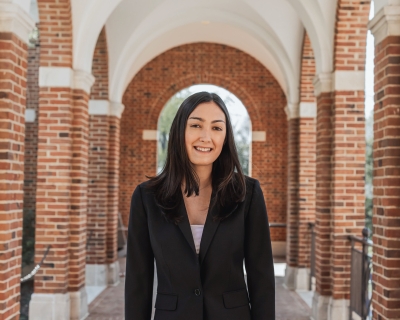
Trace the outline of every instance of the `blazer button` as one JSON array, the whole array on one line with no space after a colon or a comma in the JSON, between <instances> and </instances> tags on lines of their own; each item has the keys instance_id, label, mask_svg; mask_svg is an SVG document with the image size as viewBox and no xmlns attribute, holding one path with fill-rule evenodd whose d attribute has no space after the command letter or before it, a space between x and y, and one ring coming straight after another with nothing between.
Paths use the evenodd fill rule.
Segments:
<instances>
[{"instance_id":1,"label":"blazer button","mask_svg":"<svg viewBox=\"0 0 400 320\"><path fill-rule=\"evenodd\" d=\"M196 296L200 296L201 292L200 289L195 289L194 292Z\"/></svg>"}]
</instances>

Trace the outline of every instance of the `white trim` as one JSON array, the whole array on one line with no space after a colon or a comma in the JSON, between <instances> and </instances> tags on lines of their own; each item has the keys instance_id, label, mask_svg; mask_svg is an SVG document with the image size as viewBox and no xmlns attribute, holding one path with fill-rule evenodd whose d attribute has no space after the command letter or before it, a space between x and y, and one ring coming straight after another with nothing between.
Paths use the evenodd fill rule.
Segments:
<instances>
[{"instance_id":1,"label":"white trim","mask_svg":"<svg viewBox=\"0 0 400 320\"><path fill-rule=\"evenodd\" d=\"M334 88L335 91L360 91L358 90L365 91L365 71L343 71L341 70L333 72Z\"/></svg>"},{"instance_id":2,"label":"white trim","mask_svg":"<svg viewBox=\"0 0 400 320\"><path fill-rule=\"evenodd\" d=\"M299 110L300 118L316 118L317 112L317 104L313 102L301 102L299 107L300 111Z\"/></svg>"},{"instance_id":3,"label":"white trim","mask_svg":"<svg viewBox=\"0 0 400 320\"><path fill-rule=\"evenodd\" d=\"M89 94L90 94L91 88L95 81L95 77L91 74L81 70L74 70L73 75L74 75L73 88L82 90Z\"/></svg>"},{"instance_id":4,"label":"white trim","mask_svg":"<svg viewBox=\"0 0 400 320\"><path fill-rule=\"evenodd\" d=\"M264 131L252 131L252 142L262 142L266 141L266 132Z\"/></svg>"},{"instance_id":5,"label":"white trim","mask_svg":"<svg viewBox=\"0 0 400 320\"><path fill-rule=\"evenodd\" d=\"M29 33L34 29L35 23L31 16L24 10L21 6L14 3L8 3L0 2L0 32L8 32L12 33L16 35L26 43L28 43L29 39Z\"/></svg>"},{"instance_id":6,"label":"white trim","mask_svg":"<svg viewBox=\"0 0 400 320\"><path fill-rule=\"evenodd\" d=\"M31 123L35 122L36 117L36 113L35 109L25 109L25 123Z\"/></svg>"},{"instance_id":7,"label":"white trim","mask_svg":"<svg viewBox=\"0 0 400 320\"><path fill-rule=\"evenodd\" d=\"M120 119L125 108L125 107L122 103L116 102L111 101L110 104L111 104L110 109L110 116L115 116Z\"/></svg>"},{"instance_id":8,"label":"white trim","mask_svg":"<svg viewBox=\"0 0 400 320\"><path fill-rule=\"evenodd\" d=\"M107 100L89 100L89 115L110 115L110 102Z\"/></svg>"},{"instance_id":9,"label":"white trim","mask_svg":"<svg viewBox=\"0 0 400 320\"><path fill-rule=\"evenodd\" d=\"M39 87L52 87L73 88L73 82L74 78L72 69L67 67L39 67Z\"/></svg>"},{"instance_id":10,"label":"white trim","mask_svg":"<svg viewBox=\"0 0 400 320\"><path fill-rule=\"evenodd\" d=\"M142 137L143 140L158 140L158 134L157 130L143 130Z\"/></svg>"},{"instance_id":11,"label":"white trim","mask_svg":"<svg viewBox=\"0 0 400 320\"><path fill-rule=\"evenodd\" d=\"M313 83L314 87L314 94L317 98L321 93L327 92L331 92L333 91L332 80L332 73L320 73L314 77Z\"/></svg>"},{"instance_id":12,"label":"white trim","mask_svg":"<svg viewBox=\"0 0 400 320\"><path fill-rule=\"evenodd\" d=\"M383 41L383 40L389 36L400 36L400 6L392 5L390 6L386 6L381 9L369 23L368 26L374 36L374 41L376 45Z\"/></svg>"}]
</instances>

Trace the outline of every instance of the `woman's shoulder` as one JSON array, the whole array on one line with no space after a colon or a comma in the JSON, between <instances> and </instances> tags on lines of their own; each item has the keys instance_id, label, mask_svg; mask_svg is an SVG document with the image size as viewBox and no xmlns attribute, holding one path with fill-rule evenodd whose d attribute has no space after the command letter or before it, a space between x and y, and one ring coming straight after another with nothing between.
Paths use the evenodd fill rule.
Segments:
<instances>
[{"instance_id":1,"label":"woman's shoulder","mask_svg":"<svg viewBox=\"0 0 400 320\"><path fill-rule=\"evenodd\" d=\"M246 191L251 193L254 188L260 185L258 180L256 179L245 175L246 187Z\"/></svg>"}]
</instances>

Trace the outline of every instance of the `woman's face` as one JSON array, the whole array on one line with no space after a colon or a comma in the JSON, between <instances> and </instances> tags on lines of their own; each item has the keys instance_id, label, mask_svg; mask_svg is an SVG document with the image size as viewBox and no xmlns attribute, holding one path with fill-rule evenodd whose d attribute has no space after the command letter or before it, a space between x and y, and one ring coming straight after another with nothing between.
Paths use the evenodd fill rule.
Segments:
<instances>
[{"instance_id":1,"label":"woman's face","mask_svg":"<svg viewBox=\"0 0 400 320\"><path fill-rule=\"evenodd\" d=\"M213 162L218 158L222 150L226 135L226 118L224 113L215 102L200 103L188 117L185 133L185 143L187 152L189 159L194 166L212 166Z\"/></svg>"}]
</instances>

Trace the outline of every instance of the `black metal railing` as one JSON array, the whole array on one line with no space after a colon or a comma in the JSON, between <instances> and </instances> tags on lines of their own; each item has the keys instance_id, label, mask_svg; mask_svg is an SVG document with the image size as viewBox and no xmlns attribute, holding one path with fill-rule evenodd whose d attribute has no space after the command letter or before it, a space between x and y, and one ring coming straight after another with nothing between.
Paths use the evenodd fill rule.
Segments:
<instances>
[{"instance_id":1,"label":"black metal railing","mask_svg":"<svg viewBox=\"0 0 400 320\"><path fill-rule=\"evenodd\" d=\"M34 268L30 273L24 276L20 279L20 282L23 283L32 279L36 274L41 267L51 247L51 245L48 245L44 254L40 262Z\"/></svg>"},{"instance_id":2,"label":"black metal railing","mask_svg":"<svg viewBox=\"0 0 400 320\"><path fill-rule=\"evenodd\" d=\"M368 239L369 233L368 229L364 228L362 232L362 237L350 236L348 237L351 242L351 269L350 292L350 296L349 319L352 320L354 312L363 320L367 320L372 318L371 310L372 286L372 249L373 245L372 241Z\"/></svg>"},{"instance_id":3,"label":"black metal railing","mask_svg":"<svg viewBox=\"0 0 400 320\"><path fill-rule=\"evenodd\" d=\"M314 279L316 274L315 269L315 246L316 238L315 227L315 223L310 222L308 224L311 231L311 241L310 246L311 244L310 257L310 268L309 285L309 289L311 292L312 288L312 285L313 277Z\"/></svg>"}]
</instances>

